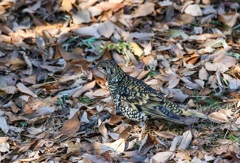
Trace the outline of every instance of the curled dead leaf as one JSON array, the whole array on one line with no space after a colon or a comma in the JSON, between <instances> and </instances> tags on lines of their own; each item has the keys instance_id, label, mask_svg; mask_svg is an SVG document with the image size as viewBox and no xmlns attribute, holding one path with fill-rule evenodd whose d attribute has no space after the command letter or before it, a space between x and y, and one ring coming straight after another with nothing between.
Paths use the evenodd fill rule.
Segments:
<instances>
[{"instance_id":1,"label":"curled dead leaf","mask_svg":"<svg viewBox=\"0 0 240 163\"><path fill-rule=\"evenodd\" d=\"M185 150L188 148L192 141L193 136L191 130L189 130L183 133L183 138L180 144L178 149Z\"/></svg>"},{"instance_id":2,"label":"curled dead leaf","mask_svg":"<svg viewBox=\"0 0 240 163\"><path fill-rule=\"evenodd\" d=\"M32 96L33 97L37 97L37 95L35 94L27 87L22 83L19 82L17 85L17 87L19 90L20 91L27 94Z\"/></svg>"},{"instance_id":3,"label":"curled dead leaf","mask_svg":"<svg viewBox=\"0 0 240 163\"><path fill-rule=\"evenodd\" d=\"M150 163L165 163L169 162L170 158L175 154L172 152L160 152L156 154L151 158Z\"/></svg>"},{"instance_id":4,"label":"curled dead leaf","mask_svg":"<svg viewBox=\"0 0 240 163\"><path fill-rule=\"evenodd\" d=\"M229 121L226 115L220 112L214 112L210 114L209 117L210 120L217 123L225 123L229 122Z\"/></svg>"},{"instance_id":5,"label":"curled dead leaf","mask_svg":"<svg viewBox=\"0 0 240 163\"><path fill-rule=\"evenodd\" d=\"M79 120L78 115L79 117L80 112L77 112L71 119L65 122L64 121L63 127L62 127L60 132L64 135L71 137L72 136L79 130L81 123Z\"/></svg>"},{"instance_id":6,"label":"curled dead leaf","mask_svg":"<svg viewBox=\"0 0 240 163\"><path fill-rule=\"evenodd\" d=\"M74 97L78 97L79 96L83 93L91 89L95 86L95 81L93 81L85 85L75 92L72 96Z\"/></svg>"}]
</instances>

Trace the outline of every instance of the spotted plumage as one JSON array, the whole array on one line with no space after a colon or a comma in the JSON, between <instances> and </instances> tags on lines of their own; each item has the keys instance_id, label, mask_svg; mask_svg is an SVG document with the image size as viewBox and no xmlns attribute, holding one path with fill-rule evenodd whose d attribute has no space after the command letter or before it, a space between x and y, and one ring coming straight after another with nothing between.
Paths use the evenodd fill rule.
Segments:
<instances>
[{"instance_id":1,"label":"spotted plumage","mask_svg":"<svg viewBox=\"0 0 240 163\"><path fill-rule=\"evenodd\" d=\"M105 60L98 63L96 67L104 74L105 74L108 82L109 90L115 105L116 109L121 111L123 115L135 121L145 121L149 116L155 118L160 118L172 121L177 123L184 124L189 124L189 121L183 116L189 116L203 118L207 118L207 116L194 110L187 110L174 103L170 101L165 98L155 90L146 84L142 81L134 78L128 75L112 60Z\"/></svg>"}]
</instances>

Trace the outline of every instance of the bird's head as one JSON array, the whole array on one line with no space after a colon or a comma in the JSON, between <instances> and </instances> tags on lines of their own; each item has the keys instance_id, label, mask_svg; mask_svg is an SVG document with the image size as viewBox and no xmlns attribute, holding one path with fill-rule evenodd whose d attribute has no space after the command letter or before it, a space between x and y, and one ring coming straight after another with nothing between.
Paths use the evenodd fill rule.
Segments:
<instances>
[{"instance_id":1,"label":"bird's head","mask_svg":"<svg viewBox=\"0 0 240 163\"><path fill-rule=\"evenodd\" d=\"M106 76L108 80L112 80L119 76L119 75L123 73L123 72L119 66L112 60L104 60L100 62L96 65L96 67L97 69L105 75L106 75Z\"/></svg>"}]
</instances>

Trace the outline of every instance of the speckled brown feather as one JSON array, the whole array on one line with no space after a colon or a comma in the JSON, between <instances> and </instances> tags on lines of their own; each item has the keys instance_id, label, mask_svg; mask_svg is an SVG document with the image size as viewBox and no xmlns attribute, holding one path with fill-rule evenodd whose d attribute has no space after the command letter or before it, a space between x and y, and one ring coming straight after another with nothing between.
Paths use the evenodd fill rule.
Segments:
<instances>
[{"instance_id":1,"label":"speckled brown feather","mask_svg":"<svg viewBox=\"0 0 240 163\"><path fill-rule=\"evenodd\" d=\"M97 67L100 71L106 75L110 92L116 108L121 111L123 115L133 120L138 121L145 121L149 115L150 116L156 118L160 118L172 121L177 123L184 124L189 124L188 120L184 116L191 116L201 118L207 118L207 116L194 110L187 110L172 102L164 98L164 97L142 81L134 78L126 74L114 61L110 60L105 60L98 63Z\"/></svg>"}]
</instances>

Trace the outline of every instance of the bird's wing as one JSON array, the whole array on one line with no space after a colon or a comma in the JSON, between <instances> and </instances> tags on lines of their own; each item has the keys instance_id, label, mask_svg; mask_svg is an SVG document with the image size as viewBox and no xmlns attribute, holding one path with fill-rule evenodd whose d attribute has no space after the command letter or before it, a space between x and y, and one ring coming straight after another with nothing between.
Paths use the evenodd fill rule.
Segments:
<instances>
[{"instance_id":1,"label":"bird's wing","mask_svg":"<svg viewBox=\"0 0 240 163\"><path fill-rule=\"evenodd\" d=\"M184 124L188 125L189 124L195 123L196 119L192 119L189 117L195 117L199 118L208 119L208 116L199 112L195 110L185 109L174 103L168 100L167 100L159 94L152 90L143 92L134 92L134 89L131 93L135 95L129 96L124 96L127 98L120 99L130 104L133 109L143 112L150 116L154 118L161 118L172 121L176 123ZM184 117L182 116L188 116L188 118Z\"/></svg>"},{"instance_id":2,"label":"bird's wing","mask_svg":"<svg viewBox=\"0 0 240 163\"><path fill-rule=\"evenodd\" d=\"M168 108L169 107L164 106L166 101L165 100L163 97L155 92L155 89L153 92L151 89L143 91L140 91L136 89L132 88L131 87L131 91L122 91L122 95L120 91L119 94L120 92L121 101L123 101L127 103L131 106L131 108L140 111L138 112L143 112L152 117L158 118L162 118L173 121L177 123L179 123L184 124L183 119L179 114L175 114L181 112L178 110L173 110L176 112L174 112ZM126 92L129 92L129 95L125 95Z\"/></svg>"}]
</instances>

